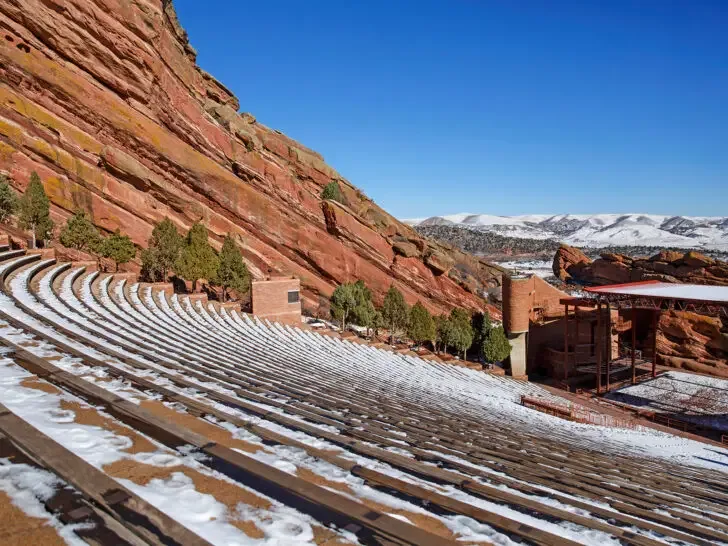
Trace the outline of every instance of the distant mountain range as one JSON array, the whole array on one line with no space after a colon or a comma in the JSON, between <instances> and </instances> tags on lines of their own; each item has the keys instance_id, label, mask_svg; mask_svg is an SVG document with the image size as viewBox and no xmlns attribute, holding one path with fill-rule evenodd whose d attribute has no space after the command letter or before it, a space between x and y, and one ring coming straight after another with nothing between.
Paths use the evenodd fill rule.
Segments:
<instances>
[{"instance_id":1,"label":"distant mountain range","mask_svg":"<svg viewBox=\"0 0 728 546\"><path fill-rule=\"evenodd\" d=\"M728 251L728 217L706 217L672 216L645 214L606 214L580 215L576 214L503 216L480 214L461 213L444 216L404 220L408 224L419 227L434 226L449 226L494 233L512 238L542 240L552 240L582 247L623 247L627 246L680 248Z\"/></svg>"}]
</instances>

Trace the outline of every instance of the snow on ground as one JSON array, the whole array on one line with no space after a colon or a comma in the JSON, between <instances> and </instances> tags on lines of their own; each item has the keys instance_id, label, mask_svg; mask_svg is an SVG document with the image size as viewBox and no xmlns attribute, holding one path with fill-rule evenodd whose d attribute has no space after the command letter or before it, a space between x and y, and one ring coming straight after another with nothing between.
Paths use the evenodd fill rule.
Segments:
<instances>
[{"instance_id":1,"label":"snow on ground","mask_svg":"<svg viewBox=\"0 0 728 546\"><path fill-rule=\"evenodd\" d=\"M57 490L68 486L63 481L53 474L44 470L21 463L14 463L6 458L0 458L0 490L6 494L14 506L30 517L45 520L47 524L55 529L60 537L70 546L85 546L86 542L82 540L76 535L76 531L85 528L86 524L64 524L54 515L47 511L44 503L52 498Z\"/></svg>"},{"instance_id":2,"label":"snow on ground","mask_svg":"<svg viewBox=\"0 0 728 546\"><path fill-rule=\"evenodd\" d=\"M460 213L451 215L405 220L409 225L451 225L491 231L511 237L538 239L553 239L577 246L601 247L608 246L645 246L691 248L703 248L713 250L728 250L728 217L696 217L647 214L605 214L583 215L576 214L501 216L481 214Z\"/></svg>"},{"instance_id":3,"label":"snow on ground","mask_svg":"<svg viewBox=\"0 0 728 546\"><path fill-rule=\"evenodd\" d=\"M640 408L671 414L688 421L709 426L728 432L728 380L680 372L670 371L636 385L629 385L611 393L610 398Z\"/></svg>"},{"instance_id":4,"label":"snow on ground","mask_svg":"<svg viewBox=\"0 0 728 546\"><path fill-rule=\"evenodd\" d=\"M495 264L510 270L522 273L534 274L535 275L542 278L553 276L552 261L528 260L521 261L515 260L514 261L494 262Z\"/></svg>"},{"instance_id":5,"label":"snow on ground","mask_svg":"<svg viewBox=\"0 0 728 546\"><path fill-rule=\"evenodd\" d=\"M169 306L165 297L154 298L147 289L140 298L138 284L130 289L131 305L122 298L116 310L134 316L145 331L142 337L149 339L148 332L165 332L170 343L160 343L155 355L183 353L185 358L224 372L227 361L246 365L238 373L278 374L280 379L306 376L324 392L326 383L341 385L369 385L374 389L381 388L432 409L474 417L507 429L515 436L548 431L550 438L608 453L635 455L727 471L728 452L654 430L624 430L573 423L519 406L518 399L524 393L554 398L540 387L458 367L434 363L267 322L197 304L192 306L187 299L173 297ZM223 541L227 540L224 518L215 515L220 506L198 494L183 475L145 485L144 497L166 510L186 510L192 520L184 524L201 534L206 533ZM60 315L83 321L77 314L87 312L70 289L70 275L63 284L61 296L76 313L71 312L42 282L40 293L56 313L36 301L24 288L27 272L13 279L13 291L27 304L39 309L51 320L57 320L91 342L97 344L99 325L86 321L83 329ZM76 425L70 415L44 410L43 405L15 400L27 395L13 377L3 377L0 364L0 399L26 408L26 415L51 431L63 430L67 441L74 440L67 427ZM301 465L334 481L342 481L341 470L307 457L303 451L275 445L256 457L289 473ZM590 544L607 544L605 535L533 518L499 505L487 503L483 507L564 536L576 536ZM103 447L88 454L88 458L127 456L114 434L96 436L81 428L84 445ZM208 401L204 402L270 429L324 449L332 446L310 436ZM505 543L487 527L465 517L447 518L446 525L465 536ZM381 495L350 476L345 480L358 496ZM0 306L21 320L30 320L5 296L0 293ZM105 326L105 335L115 335L121 343L125 327L119 322ZM378 470L402 478L402 474L377 461L356 461L364 466L375 465ZM401 501L389 496L374 499L395 509ZM306 531L286 538L291 545L308 540ZM27 349L49 353L46 343ZM191 346L177 343L178 336L195 342ZM187 464L199 464L188 457L173 455ZM242 429L235 432L246 440L251 435ZM289 526L275 514L276 525ZM105 306L113 304L110 298L101 296ZM82 291L84 299L92 297L86 287ZM7 335L11 328L0 329L0 335ZM123 296L120 283L116 285L117 294ZM317 427L334 433L335 427ZM3 363L10 370L12 364L6 359ZM103 342L117 350L125 349ZM211 516L217 524L208 525Z\"/></svg>"}]
</instances>

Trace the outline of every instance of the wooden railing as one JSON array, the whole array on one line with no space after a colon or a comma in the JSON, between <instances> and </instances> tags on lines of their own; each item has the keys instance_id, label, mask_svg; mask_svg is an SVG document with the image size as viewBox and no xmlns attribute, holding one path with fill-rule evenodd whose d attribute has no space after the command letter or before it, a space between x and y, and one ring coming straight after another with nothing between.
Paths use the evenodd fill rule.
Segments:
<instances>
[{"instance_id":1,"label":"wooden railing","mask_svg":"<svg viewBox=\"0 0 728 546\"><path fill-rule=\"evenodd\" d=\"M633 429L638 426L634 421L615 418L613 416L596 412L585 407L573 404L561 405L543 400L522 395L521 402L523 406L567 420L582 423L617 428L626 428Z\"/></svg>"}]
</instances>

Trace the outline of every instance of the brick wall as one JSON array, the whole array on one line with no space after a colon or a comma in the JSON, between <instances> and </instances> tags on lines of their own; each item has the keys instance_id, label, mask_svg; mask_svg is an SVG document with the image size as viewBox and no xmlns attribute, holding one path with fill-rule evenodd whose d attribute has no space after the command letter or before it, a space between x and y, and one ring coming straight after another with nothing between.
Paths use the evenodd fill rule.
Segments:
<instances>
[{"instance_id":1,"label":"brick wall","mask_svg":"<svg viewBox=\"0 0 728 546\"><path fill-rule=\"evenodd\" d=\"M300 279L282 278L278 279L252 281L252 308L253 314L261 318L266 318L272 321L282 322L299 325L301 321ZM299 301L295 303L288 303L288 295L289 291L297 291L299 295Z\"/></svg>"}]
</instances>

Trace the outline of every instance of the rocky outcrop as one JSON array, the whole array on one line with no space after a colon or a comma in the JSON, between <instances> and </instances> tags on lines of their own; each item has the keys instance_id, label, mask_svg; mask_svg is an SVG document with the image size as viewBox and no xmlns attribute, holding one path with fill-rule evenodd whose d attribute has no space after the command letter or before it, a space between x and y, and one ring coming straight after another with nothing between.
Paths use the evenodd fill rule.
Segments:
<instances>
[{"instance_id":1,"label":"rocky outcrop","mask_svg":"<svg viewBox=\"0 0 728 546\"><path fill-rule=\"evenodd\" d=\"M592 261L579 249L562 244L554 256L553 267L554 274L563 281L591 285L619 284L629 282L649 280L658 280L666 282L681 282L697 284L728 285L728 263L716 260L694 251L683 253L672 251L662 251L649 258L634 258L624 255L604 252L599 259Z\"/></svg>"},{"instance_id":2,"label":"rocky outcrop","mask_svg":"<svg viewBox=\"0 0 728 546\"><path fill-rule=\"evenodd\" d=\"M554 258L552 269L556 277L564 281L568 281L575 277L579 278L583 275L582 271L591 264L591 259L588 257L578 248L565 245L561 245Z\"/></svg>"},{"instance_id":3,"label":"rocky outcrop","mask_svg":"<svg viewBox=\"0 0 728 546\"><path fill-rule=\"evenodd\" d=\"M182 230L203 219L216 246L229 231L242 239L253 275L282 274L300 276L307 307L312 308L340 282L362 278L379 300L392 283L403 291L410 302L421 300L434 311L444 311L453 306L484 308L483 294L500 284L501 270L464 253L427 240L385 212L326 163L321 155L258 121L252 114L239 114L240 103L224 85L195 65L195 53L168 0L1 0L0 5L0 171L9 174L16 189L23 190L32 170L39 172L52 203L55 220L62 220L76 209L86 209L98 227L109 232L121 227L140 247L146 243L154 223L168 215ZM347 205L320 201L321 188L333 180L339 183Z\"/></svg>"}]
</instances>

